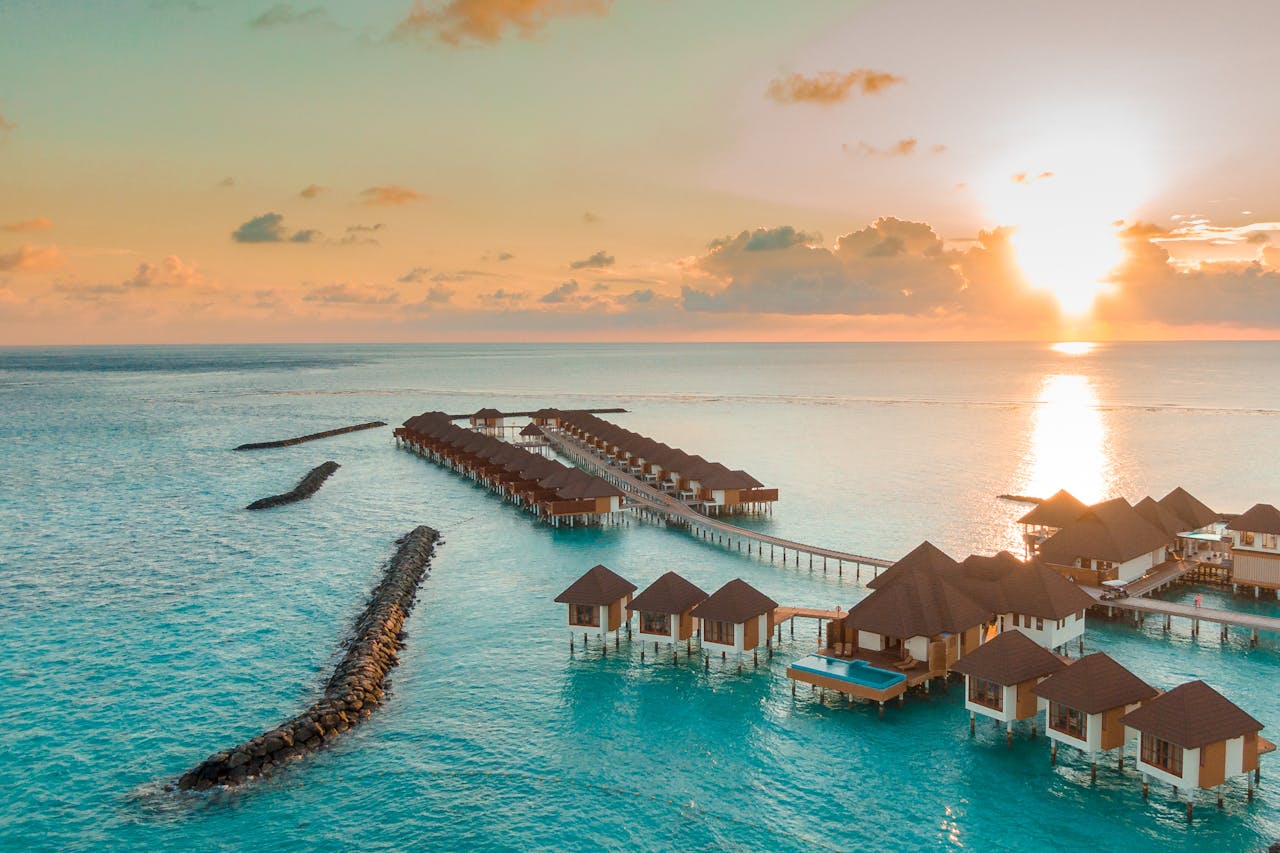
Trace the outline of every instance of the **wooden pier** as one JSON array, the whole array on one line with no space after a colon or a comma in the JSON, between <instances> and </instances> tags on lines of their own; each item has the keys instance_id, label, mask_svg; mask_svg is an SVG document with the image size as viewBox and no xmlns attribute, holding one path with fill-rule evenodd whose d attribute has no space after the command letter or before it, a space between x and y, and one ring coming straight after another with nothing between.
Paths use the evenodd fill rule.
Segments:
<instances>
[{"instance_id":1,"label":"wooden pier","mask_svg":"<svg viewBox=\"0 0 1280 853\"><path fill-rule=\"evenodd\" d=\"M588 472L604 479L627 494L638 516L662 521L672 526L682 527L700 539L763 558L767 547L770 562L780 557L784 564L801 565L801 555L806 557L810 568L821 567L825 572L832 564L842 576L847 564L853 566L856 577L860 578L864 567L869 568L873 577L894 562L890 560L815 546L773 536L708 517L672 496L609 463L583 443L565 434L562 429L546 427L544 433L555 450Z\"/></svg>"},{"instance_id":2,"label":"wooden pier","mask_svg":"<svg viewBox=\"0 0 1280 853\"><path fill-rule=\"evenodd\" d=\"M1178 603L1143 597L1133 597L1111 600L1102 600L1103 589L1081 585L1083 589L1096 599L1098 607L1107 609L1108 615L1112 615L1114 611L1123 611L1132 613L1136 622L1141 625L1148 613L1164 616L1163 630L1170 631L1173 617L1185 618L1191 621L1193 636L1198 636L1201 621L1218 625L1221 639L1225 641L1229 636L1229 628L1236 627L1250 630L1251 645L1257 645L1258 633L1263 631L1280 635L1280 618Z\"/></svg>"}]
</instances>

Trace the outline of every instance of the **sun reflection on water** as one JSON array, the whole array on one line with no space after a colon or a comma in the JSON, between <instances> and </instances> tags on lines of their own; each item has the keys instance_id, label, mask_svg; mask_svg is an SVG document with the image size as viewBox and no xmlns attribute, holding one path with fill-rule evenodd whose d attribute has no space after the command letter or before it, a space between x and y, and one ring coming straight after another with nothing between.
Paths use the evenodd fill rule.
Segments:
<instances>
[{"instance_id":1,"label":"sun reflection on water","mask_svg":"<svg viewBox=\"0 0 1280 853\"><path fill-rule=\"evenodd\" d=\"M1088 354L1095 348L1096 344L1092 342L1084 341L1063 341L1051 345L1050 349L1060 354L1076 356Z\"/></svg>"},{"instance_id":2,"label":"sun reflection on water","mask_svg":"<svg viewBox=\"0 0 1280 853\"><path fill-rule=\"evenodd\" d=\"M1025 465L1026 475L1024 493L1045 498L1063 487L1087 504L1105 499L1110 485L1111 464L1108 455L1107 430L1092 381L1087 376L1066 374L1047 375L1041 386L1037 406L1033 415L1031 443Z\"/></svg>"}]
</instances>

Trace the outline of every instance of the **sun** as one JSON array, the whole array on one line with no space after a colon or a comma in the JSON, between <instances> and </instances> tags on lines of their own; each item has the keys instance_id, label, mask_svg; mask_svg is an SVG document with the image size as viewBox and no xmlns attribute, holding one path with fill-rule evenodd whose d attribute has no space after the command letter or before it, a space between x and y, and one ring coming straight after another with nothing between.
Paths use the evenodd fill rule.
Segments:
<instances>
[{"instance_id":1,"label":"sun","mask_svg":"<svg viewBox=\"0 0 1280 853\"><path fill-rule=\"evenodd\" d=\"M1086 120L1076 115L1075 120L1057 119L1045 142L1029 142L1003 153L981 185L988 212L997 224L1014 226L1012 241L1021 268L1031 286L1052 293L1065 315L1079 317L1087 314L1098 294L1106 288L1108 274L1123 259L1123 250L1113 222L1129 218L1148 193L1150 164L1142 153L1145 146L1108 128L1126 128L1130 123L1108 121L1095 115Z\"/></svg>"}]
</instances>

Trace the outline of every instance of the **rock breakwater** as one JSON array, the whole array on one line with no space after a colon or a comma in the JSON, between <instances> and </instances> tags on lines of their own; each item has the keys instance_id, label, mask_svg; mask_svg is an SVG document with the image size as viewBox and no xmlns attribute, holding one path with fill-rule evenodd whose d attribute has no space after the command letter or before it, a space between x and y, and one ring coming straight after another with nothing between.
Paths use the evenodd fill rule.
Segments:
<instances>
[{"instance_id":1,"label":"rock breakwater","mask_svg":"<svg viewBox=\"0 0 1280 853\"><path fill-rule=\"evenodd\" d=\"M369 422L320 432L282 440L266 442L248 443L237 446L234 450L239 451L285 447L292 446L315 440L363 430L386 426L386 422L382 421Z\"/></svg>"},{"instance_id":2,"label":"rock breakwater","mask_svg":"<svg viewBox=\"0 0 1280 853\"><path fill-rule=\"evenodd\" d=\"M327 461L307 473L291 491L257 500L247 506L246 510L260 510L303 500L313 495L323 484L341 465L333 461Z\"/></svg>"},{"instance_id":3,"label":"rock breakwater","mask_svg":"<svg viewBox=\"0 0 1280 853\"><path fill-rule=\"evenodd\" d=\"M385 698L388 672L398 663L398 651L404 647L403 625L413 606L419 585L427 574L441 534L426 525L418 527L397 542L399 547L354 628L346 653L325 685L321 698L306 710L274 728L232 748L214 753L170 785L170 789L204 791L216 786L233 786L246 782L320 747L369 716Z\"/></svg>"}]
</instances>

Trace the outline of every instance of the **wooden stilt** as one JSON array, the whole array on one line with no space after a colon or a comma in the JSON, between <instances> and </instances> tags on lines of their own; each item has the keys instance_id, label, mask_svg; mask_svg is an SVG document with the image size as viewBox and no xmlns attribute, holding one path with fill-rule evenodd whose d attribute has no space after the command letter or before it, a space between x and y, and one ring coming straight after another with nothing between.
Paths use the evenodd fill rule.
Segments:
<instances>
[{"instance_id":1,"label":"wooden stilt","mask_svg":"<svg viewBox=\"0 0 1280 853\"><path fill-rule=\"evenodd\" d=\"M1051 762L1051 766L1056 764L1056 759L1058 747L1057 740L1051 742L1051 756L1050 754Z\"/></svg>"}]
</instances>

